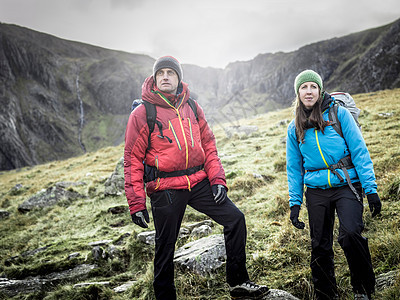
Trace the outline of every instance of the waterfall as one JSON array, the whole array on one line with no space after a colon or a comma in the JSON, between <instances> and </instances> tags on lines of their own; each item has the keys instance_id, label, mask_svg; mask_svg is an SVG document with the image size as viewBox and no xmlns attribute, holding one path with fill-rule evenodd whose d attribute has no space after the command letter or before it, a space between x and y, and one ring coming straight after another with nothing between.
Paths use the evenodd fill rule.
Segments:
<instances>
[{"instance_id":1,"label":"waterfall","mask_svg":"<svg viewBox=\"0 0 400 300\"><path fill-rule=\"evenodd\" d=\"M78 136L78 140L79 144L84 152L86 153L86 149L85 146L82 141L82 131L84 124L84 115L83 102L80 95L79 80L79 75L78 73L76 80L77 100L78 98L79 104L79 121Z\"/></svg>"}]
</instances>

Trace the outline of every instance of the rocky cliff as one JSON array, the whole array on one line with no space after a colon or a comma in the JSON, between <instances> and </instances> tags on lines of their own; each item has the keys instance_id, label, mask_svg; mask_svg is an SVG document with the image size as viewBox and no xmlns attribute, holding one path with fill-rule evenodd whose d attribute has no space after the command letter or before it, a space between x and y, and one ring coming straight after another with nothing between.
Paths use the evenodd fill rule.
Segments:
<instances>
[{"instance_id":1,"label":"rocky cliff","mask_svg":"<svg viewBox=\"0 0 400 300\"><path fill-rule=\"evenodd\" d=\"M132 98L141 97L141 83L151 70L154 59L146 56L113 51L76 42L68 41L13 25L0 24L0 142L1 146L0 157L0 169L11 169L53 160L63 159L105 146L118 144L123 140L124 130Z\"/></svg>"},{"instance_id":2,"label":"rocky cliff","mask_svg":"<svg viewBox=\"0 0 400 300\"><path fill-rule=\"evenodd\" d=\"M146 56L111 50L62 39L18 26L0 23L0 170L12 169L44 162L63 159L110 145L116 145L122 142L132 99L140 98L142 81L152 72L153 58ZM297 73L309 67L322 74L327 91L343 90L355 93L400 87L400 20L385 26L304 46L296 51L288 53L261 54L249 61L231 63L225 69L203 68L192 65L183 65L184 77L206 112L209 121L214 125L225 121L236 122L239 118L289 106L294 98L293 81Z\"/></svg>"},{"instance_id":3,"label":"rocky cliff","mask_svg":"<svg viewBox=\"0 0 400 300\"><path fill-rule=\"evenodd\" d=\"M232 63L218 74L217 82L208 87L220 106L224 107L224 103L241 102L248 107L252 106L256 109L249 109L250 111L265 112L276 108L290 106L295 96L293 85L295 76L304 69L312 69L321 74L327 91L342 90L352 93L359 93L400 87L400 20L382 27L369 30L304 46L296 51L288 53L261 54L249 61ZM201 79L194 74L190 74L190 78Z\"/></svg>"}]
</instances>

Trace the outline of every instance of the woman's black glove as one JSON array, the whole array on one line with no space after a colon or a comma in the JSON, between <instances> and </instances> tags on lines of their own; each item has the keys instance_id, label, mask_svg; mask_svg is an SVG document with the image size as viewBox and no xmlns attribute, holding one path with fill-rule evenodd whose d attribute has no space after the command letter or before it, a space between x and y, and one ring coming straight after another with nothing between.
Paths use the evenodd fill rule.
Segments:
<instances>
[{"instance_id":1,"label":"woman's black glove","mask_svg":"<svg viewBox=\"0 0 400 300\"><path fill-rule=\"evenodd\" d=\"M133 222L137 225L143 228L148 228L147 222L148 223L150 222L149 217L148 211L145 209L141 211L139 211L131 215L132 219Z\"/></svg>"},{"instance_id":2,"label":"woman's black glove","mask_svg":"<svg viewBox=\"0 0 400 300\"><path fill-rule=\"evenodd\" d=\"M299 221L298 217L299 217L300 206L299 205L295 205L291 207L290 208L291 212L290 213L290 219L293 225L294 226L299 229L304 229L306 223Z\"/></svg>"},{"instance_id":3,"label":"woman's black glove","mask_svg":"<svg viewBox=\"0 0 400 300\"><path fill-rule=\"evenodd\" d=\"M377 193L372 193L374 194L368 194L367 197L368 202L372 217L374 217L381 212L381 208L382 206L381 201Z\"/></svg>"}]
</instances>

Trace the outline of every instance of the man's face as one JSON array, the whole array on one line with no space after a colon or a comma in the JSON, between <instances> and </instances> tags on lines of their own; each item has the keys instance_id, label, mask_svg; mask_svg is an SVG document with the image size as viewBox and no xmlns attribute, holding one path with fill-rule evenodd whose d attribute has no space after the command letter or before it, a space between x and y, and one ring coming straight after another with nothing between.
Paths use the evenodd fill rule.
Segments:
<instances>
[{"instance_id":1,"label":"man's face","mask_svg":"<svg viewBox=\"0 0 400 300\"><path fill-rule=\"evenodd\" d=\"M176 94L179 81L177 73L172 69L170 68L162 68L156 72L156 84L159 90L166 93L172 94Z\"/></svg>"}]
</instances>

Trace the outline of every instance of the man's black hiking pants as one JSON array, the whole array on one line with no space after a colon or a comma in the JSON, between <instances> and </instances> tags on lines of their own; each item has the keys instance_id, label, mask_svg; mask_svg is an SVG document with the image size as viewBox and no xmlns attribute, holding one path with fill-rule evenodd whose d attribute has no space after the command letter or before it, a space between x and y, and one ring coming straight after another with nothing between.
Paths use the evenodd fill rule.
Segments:
<instances>
[{"instance_id":1,"label":"man's black hiking pants","mask_svg":"<svg viewBox=\"0 0 400 300\"><path fill-rule=\"evenodd\" d=\"M305 194L309 218L310 233L312 246L311 261L311 268L315 292L318 299L332 299L337 293L337 289L334 271L333 235L335 215L335 209L338 216L339 222L339 232L338 241L346 257L349 266L352 286L355 293L370 294L374 292L375 279L367 239L361 235L364 228L362 217L363 211L363 204L358 201L348 185L342 187L326 189L318 189L308 188ZM361 195L361 184L354 184L355 187Z\"/></svg>"},{"instance_id":2,"label":"man's black hiking pants","mask_svg":"<svg viewBox=\"0 0 400 300\"><path fill-rule=\"evenodd\" d=\"M224 203L220 205L216 204L212 193L209 180L207 179L193 187L191 191L187 190L169 190L157 192L151 195L151 204L156 233L155 242L154 275L154 280L153 284L156 298L164 300L176 299L176 294L174 282L174 266L173 261L175 245L187 204L200 212L204 213L216 222L224 227L225 244L227 257L226 266L227 283L231 286L243 283L249 279L246 267L246 258L245 249L247 234L244 214L229 199Z\"/></svg>"}]
</instances>

